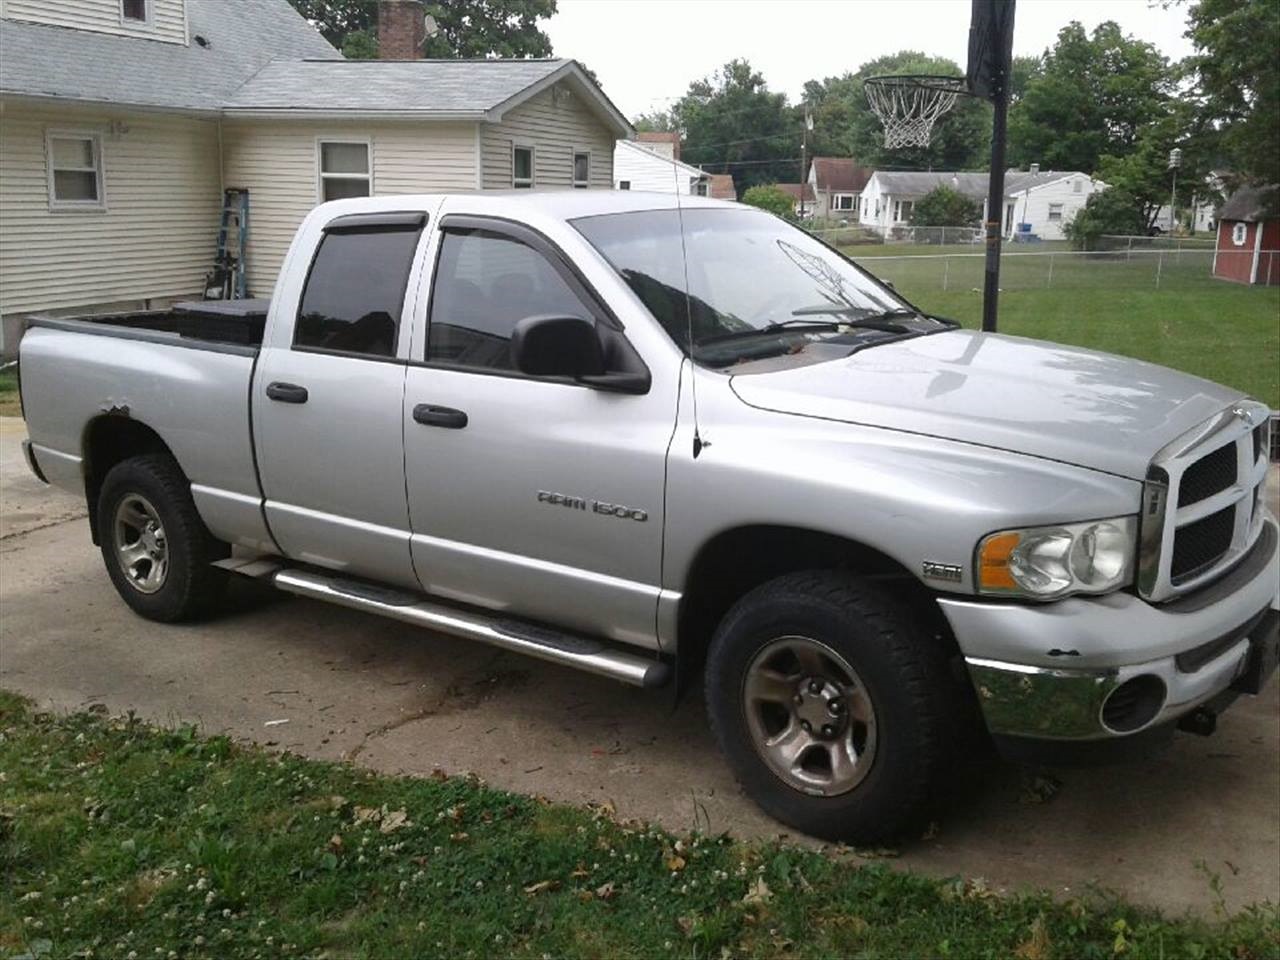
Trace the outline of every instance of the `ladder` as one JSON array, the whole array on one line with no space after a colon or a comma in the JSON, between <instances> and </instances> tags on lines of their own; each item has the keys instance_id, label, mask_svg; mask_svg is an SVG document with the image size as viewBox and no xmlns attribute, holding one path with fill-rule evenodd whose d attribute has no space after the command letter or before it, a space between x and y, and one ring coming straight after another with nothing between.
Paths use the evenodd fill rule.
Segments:
<instances>
[{"instance_id":1,"label":"ladder","mask_svg":"<svg viewBox=\"0 0 1280 960\"><path fill-rule=\"evenodd\" d=\"M245 255L249 222L249 190L245 188L226 188L224 194L213 269L206 275L204 287L203 300L218 300L246 299L248 295L245 260ZM235 243L231 246L231 237L234 229Z\"/></svg>"}]
</instances>

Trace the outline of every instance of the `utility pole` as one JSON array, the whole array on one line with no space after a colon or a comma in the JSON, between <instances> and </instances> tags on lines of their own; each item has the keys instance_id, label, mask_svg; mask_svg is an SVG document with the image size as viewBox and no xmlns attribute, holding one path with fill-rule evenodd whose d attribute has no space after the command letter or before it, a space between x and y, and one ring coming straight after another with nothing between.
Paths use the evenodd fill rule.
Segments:
<instances>
[{"instance_id":1,"label":"utility pole","mask_svg":"<svg viewBox=\"0 0 1280 960\"><path fill-rule=\"evenodd\" d=\"M1175 147L1170 151L1168 159L1168 167L1172 172L1172 180L1169 225L1169 233L1172 238L1175 231L1176 217L1176 187L1177 173L1181 163L1182 153L1181 149Z\"/></svg>"},{"instance_id":2,"label":"utility pole","mask_svg":"<svg viewBox=\"0 0 1280 960\"><path fill-rule=\"evenodd\" d=\"M998 75L992 78L992 98L994 109L986 225L986 241L982 331L995 332L997 323L1000 257L1005 213L1004 192L1006 152L1006 134L1008 107L1008 87L1010 64L1005 61Z\"/></svg>"}]
</instances>

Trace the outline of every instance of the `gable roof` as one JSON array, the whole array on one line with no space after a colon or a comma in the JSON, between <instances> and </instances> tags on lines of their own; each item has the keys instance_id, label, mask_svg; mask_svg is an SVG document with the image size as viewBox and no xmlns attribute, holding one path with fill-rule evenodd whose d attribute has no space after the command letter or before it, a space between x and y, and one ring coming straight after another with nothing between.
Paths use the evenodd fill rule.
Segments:
<instances>
[{"instance_id":1,"label":"gable roof","mask_svg":"<svg viewBox=\"0 0 1280 960\"><path fill-rule=\"evenodd\" d=\"M872 175L872 171L856 164L853 158L827 157L813 157L811 170L817 189L829 192L860 192Z\"/></svg>"},{"instance_id":2,"label":"gable roof","mask_svg":"<svg viewBox=\"0 0 1280 960\"><path fill-rule=\"evenodd\" d=\"M711 176L701 169L655 152L633 141L625 140L620 140L615 142L615 151L620 150L628 151L636 158L645 161L672 167L676 170L682 171L692 178L704 179Z\"/></svg>"},{"instance_id":3,"label":"gable roof","mask_svg":"<svg viewBox=\"0 0 1280 960\"><path fill-rule=\"evenodd\" d=\"M811 185L807 183L802 184L790 183L779 183L774 185L780 190L787 194L794 200L798 202L802 199L806 202L811 202L817 200Z\"/></svg>"},{"instance_id":4,"label":"gable roof","mask_svg":"<svg viewBox=\"0 0 1280 960\"><path fill-rule=\"evenodd\" d=\"M372 60L312 59L308 60L278 60L267 65L232 95L225 105L227 114L239 116L293 114L305 115L418 116L435 119L459 118L498 121L504 112L557 82L566 79L606 123L624 136L631 134L630 124L573 59L404 60L400 61Z\"/></svg>"},{"instance_id":5,"label":"gable roof","mask_svg":"<svg viewBox=\"0 0 1280 960\"><path fill-rule=\"evenodd\" d=\"M1217 213L1218 221L1229 220L1234 221L1257 222L1264 219L1273 219L1278 215L1273 212L1270 217L1264 216L1269 204L1274 205L1277 199L1274 195L1280 187L1274 185L1251 185L1242 187L1232 194Z\"/></svg>"},{"instance_id":6,"label":"gable roof","mask_svg":"<svg viewBox=\"0 0 1280 960\"><path fill-rule=\"evenodd\" d=\"M186 0L190 41L187 45L4 19L0 20L0 93L63 100L195 111L218 111L236 89L274 58L333 57L337 52L284 0ZM207 48L193 41L197 35L208 40Z\"/></svg>"},{"instance_id":7,"label":"gable roof","mask_svg":"<svg viewBox=\"0 0 1280 960\"><path fill-rule=\"evenodd\" d=\"M737 200L736 187L732 175L726 174L709 174L710 188L710 197L717 199Z\"/></svg>"},{"instance_id":8,"label":"gable roof","mask_svg":"<svg viewBox=\"0 0 1280 960\"><path fill-rule=\"evenodd\" d=\"M883 193L906 196L923 196L939 186L947 186L972 199L982 201L987 197L989 186L988 172L948 171L877 171L873 174ZM1077 171L1054 171L1034 173L1012 170L1006 172L1004 194L1009 197L1075 176L1088 176Z\"/></svg>"}]
</instances>

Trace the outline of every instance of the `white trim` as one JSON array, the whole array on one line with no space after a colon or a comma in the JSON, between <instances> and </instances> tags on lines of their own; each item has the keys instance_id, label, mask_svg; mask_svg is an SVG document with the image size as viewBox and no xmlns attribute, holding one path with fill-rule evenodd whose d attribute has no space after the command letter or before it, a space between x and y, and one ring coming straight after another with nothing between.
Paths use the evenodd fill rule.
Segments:
<instances>
[{"instance_id":1,"label":"white trim","mask_svg":"<svg viewBox=\"0 0 1280 960\"><path fill-rule=\"evenodd\" d=\"M319 135L314 138L316 200L317 204L326 202L324 194L324 183L325 179L366 180L368 184L368 197L375 197L373 147L371 138L352 137L348 135ZM352 173L325 173L322 168L322 144L356 144L366 146L367 170L366 174Z\"/></svg>"},{"instance_id":2,"label":"white trim","mask_svg":"<svg viewBox=\"0 0 1280 960\"><path fill-rule=\"evenodd\" d=\"M572 79L589 94L599 113L603 113L619 135L628 140L635 137L635 129L595 82L591 81L576 61L569 60L560 67L487 111L485 118L493 122L501 121L505 113L563 79Z\"/></svg>"},{"instance_id":3,"label":"white trim","mask_svg":"<svg viewBox=\"0 0 1280 960\"><path fill-rule=\"evenodd\" d=\"M274 120L412 120L422 122L476 121L487 119L483 110L428 111L424 110L351 108L347 109L319 108L251 108L234 106L225 108L212 108L210 112L215 112L229 119ZM86 101L113 105L128 105L104 101ZM168 107L156 107L168 111Z\"/></svg>"},{"instance_id":4,"label":"white trim","mask_svg":"<svg viewBox=\"0 0 1280 960\"><path fill-rule=\"evenodd\" d=\"M474 146L474 156L475 174L474 178L475 188L478 191L483 189L483 163L482 142L481 125L478 121L475 125Z\"/></svg>"},{"instance_id":5,"label":"white trim","mask_svg":"<svg viewBox=\"0 0 1280 960\"><path fill-rule=\"evenodd\" d=\"M573 148L571 151L571 181L573 189L589 189L591 185L592 161L592 151L588 149ZM579 156L585 156L587 159L587 175L585 180L579 181L576 175L576 161Z\"/></svg>"},{"instance_id":6,"label":"white trim","mask_svg":"<svg viewBox=\"0 0 1280 960\"><path fill-rule=\"evenodd\" d=\"M153 0L142 0L144 9L144 17L140 19L126 17L124 11L126 0L116 0L119 22L122 27L133 29L154 29L155 23L153 4Z\"/></svg>"},{"instance_id":7,"label":"white trim","mask_svg":"<svg viewBox=\"0 0 1280 960\"><path fill-rule=\"evenodd\" d=\"M1255 242L1251 267L1249 283L1255 285L1258 281L1258 270L1260 259L1264 221L1260 220L1254 222L1255 234Z\"/></svg>"},{"instance_id":8,"label":"white trim","mask_svg":"<svg viewBox=\"0 0 1280 960\"><path fill-rule=\"evenodd\" d=\"M857 209L858 194L853 192L831 192L828 209L832 211L853 212ZM840 206L838 202L844 198L848 198L850 205L846 207Z\"/></svg>"},{"instance_id":9,"label":"white trim","mask_svg":"<svg viewBox=\"0 0 1280 960\"><path fill-rule=\"evenodd\" d=\"M511 167L511 181L510 186L514 189L536 189L536 147L532 144L513 141L511 143L510 155ZM515 170L515 153L517 149L528 151L530 156L530 174L527 185L523 183L517 184Z\"/></svg>"},{"instance_id":10,"label":"white trim","mask_svg":"<svg viewBox=\"0 0 1280 960\"><path fill-rule=\"evenodd\" d=\"M70 211L93 212L107 210L105 183L105 160L101 133L95 130L67 128L45 128L45 153L48 208L52 211L63 212ZM54 157L52 143L54 139L87 140L92 143L94 166L90 168L73 168L80 172L95 172L97 200L61 200L56 197Z\"/></svg>"},{"instance_id":11,"label":"white trim","mask_svg":"<svg viewBox=\"0 0 1280 960\"><path fill-rule=\"evenodd\" d=\"M614 143L615 148L627 148L644 158L669 164L678 169L682 169L692 177L703 177L708 175L703 169L658 153L641 146L638 142L626 140L619 140Z\"/></svg>"}]
</instances>

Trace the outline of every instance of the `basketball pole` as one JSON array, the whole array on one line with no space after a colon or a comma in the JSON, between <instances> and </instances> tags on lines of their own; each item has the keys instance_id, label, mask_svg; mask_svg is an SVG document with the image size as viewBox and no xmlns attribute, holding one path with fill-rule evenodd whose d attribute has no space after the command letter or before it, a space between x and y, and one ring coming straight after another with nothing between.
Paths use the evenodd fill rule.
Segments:
<instances>
[{"instance_id":1,"label":"basketball pole","mask_svg":"<svg viewBox=\"0 0 1280 960\"><path fill-rule=\"evenodd\" d=\"M1008 85L1010 64L1004 63L1000 71L992 97L994 109L991 148L991 165L987 206L985 266L982 331L995 332L997 328L1000 258L1003 233L1007 119L1008 109Z\"/></svg>"}]
</instances>

